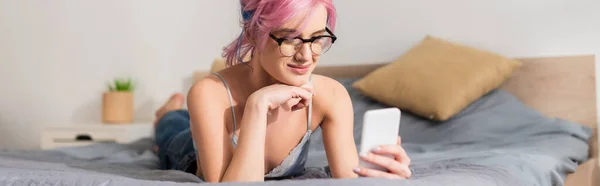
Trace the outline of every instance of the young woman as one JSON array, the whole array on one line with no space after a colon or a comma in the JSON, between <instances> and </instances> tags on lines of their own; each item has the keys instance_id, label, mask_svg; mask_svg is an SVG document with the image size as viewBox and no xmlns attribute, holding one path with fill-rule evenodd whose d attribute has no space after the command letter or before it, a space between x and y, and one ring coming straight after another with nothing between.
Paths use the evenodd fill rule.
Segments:
<instances>
[{"instance_id":1,"label":"young woman","mask_svg":"<svg viewBox=\"0 0 600 186\"><path fill-rule=\"evenodd\" d=\"M182 110L184 96L176 93L157 113L156 139L162 168L182 170L193 173L208 182L247 181L263 181L267 179L280 179L302 174L307 155L309 139L314 129L321 128L330 171L333 178L377 177L394 178L408 178L412 174L408 168L410 161L400 144L378 148L360 158L386 167L389 171L383 172L358 166L359 158L354 142L353 131L353 111L351 101L347 91L341 84L331 78L311 74L318 62L320 56L326 52L336 40L335 34L336 10L330 0L241 0L243 20L242 34L223 50L229 68L205 77L194 84L187 96L188 111ZM248 61L241 61L243 56L250 56ZM381 156L391 154L395 159Z\"/></svg>"}]
</instances>

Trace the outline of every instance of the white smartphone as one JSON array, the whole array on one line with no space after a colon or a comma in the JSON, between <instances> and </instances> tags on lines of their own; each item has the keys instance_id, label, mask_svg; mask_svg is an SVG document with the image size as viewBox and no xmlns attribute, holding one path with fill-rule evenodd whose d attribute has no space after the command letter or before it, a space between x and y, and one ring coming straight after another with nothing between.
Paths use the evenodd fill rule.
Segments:
<instances>
[{"instance_id":1,"label":"white smartphone","mask_svg":"<svg viewBox=\"0 0 600 186\"><path fill-rule=\"evenodd\" d=\"M401 115L401 111L397 108L393 107L394 108L389 108L370 110L364 113L363 124L360 148L358 153L367 153L371 151L375 148L381 145L396 145L399 132ZM363 167L374 169L376 170L387 171L385 168L366 162L360 159L359 165Z\"/></svg>"}]
</instances>

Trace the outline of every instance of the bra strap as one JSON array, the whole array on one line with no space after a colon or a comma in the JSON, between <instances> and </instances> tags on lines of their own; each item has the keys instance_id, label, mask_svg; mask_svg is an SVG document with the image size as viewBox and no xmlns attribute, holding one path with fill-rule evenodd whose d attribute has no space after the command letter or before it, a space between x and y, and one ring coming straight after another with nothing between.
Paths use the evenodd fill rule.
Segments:
<instances>
[{"instance_id":1,"label":"bra strap","mask_svg":"<svg viewBox=\"0 0 600 186\"><path fill-rule=\"evenodd\" d=\"M237 139L236 132L237 128L236 125L237 125L236 121L236 117L234 109L233 100L231 92L229 87L223 76L216 72L212 73L214 74L220 78L223 82L228 93L228 95L231 107L231 112L233 119L233 130L232 143L235 148L237 144Z\"/></svg>"},{"instance_id":2,"label":"bra strap","mask_svg":"<svg viewBox=\"0 0 600 186\"><path fill-rule=\"evenodd\" d=\"M308 106L308 114L307 131L311 131L312 115L312 99L311 99ZM309 82L313 83L312 82L312 75L310 75L309 80Z\"/></svg>"}]
</instances>

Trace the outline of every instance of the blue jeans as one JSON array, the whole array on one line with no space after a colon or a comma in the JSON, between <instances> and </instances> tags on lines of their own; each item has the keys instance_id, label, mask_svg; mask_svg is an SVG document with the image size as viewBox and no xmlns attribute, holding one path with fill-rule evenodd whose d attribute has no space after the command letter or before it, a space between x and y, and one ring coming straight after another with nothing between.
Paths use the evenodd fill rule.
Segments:
<instances>
[{"instance_id":1,"label":"blue jeans","mask_svg":"<svg viewBox=\"0 0 600 186\"><path fill-rule=\"evenodd\" d=\"M187 110L176 110L174 111L170 111L163 116L157 123L155 130L155 140L159 150L158 154L160 162L160 168L164 170L178 170L187 172L195 175L197 169L196 162L196 153L193 145L193 141L190 129L190 117Z\"/></svg>"}]
</instances>

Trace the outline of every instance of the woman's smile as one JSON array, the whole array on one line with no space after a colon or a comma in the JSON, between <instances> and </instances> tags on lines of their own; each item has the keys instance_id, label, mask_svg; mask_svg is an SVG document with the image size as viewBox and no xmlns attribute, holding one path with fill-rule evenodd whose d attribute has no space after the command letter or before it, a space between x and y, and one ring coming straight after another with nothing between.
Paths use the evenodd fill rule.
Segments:
<instances>
[{"instance_id":1,"label":"woman's smile","mask_svg":"<svg viewBox=\"0 0 600 186\"><path fill-rule=\"evenodd\" d=\"M287 64L289 70L295 74L299 75L303 75L307 73L310 69L311 66L310 63L304 64L297 64L291 63L293 64Z\"/></svg>"}]
</instances>

